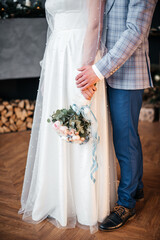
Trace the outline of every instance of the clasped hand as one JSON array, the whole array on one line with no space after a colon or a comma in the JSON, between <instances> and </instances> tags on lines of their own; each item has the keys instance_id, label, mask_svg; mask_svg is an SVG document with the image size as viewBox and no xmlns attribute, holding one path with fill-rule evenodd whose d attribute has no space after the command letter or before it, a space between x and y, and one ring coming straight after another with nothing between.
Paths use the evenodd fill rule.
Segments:
<instances>
[{"instance_id":1,"label":"clasped hand","mask_svg":"<svg viewBox=\"0 0 160 240\"><path fill-rule=\"evenodd\" d=\"M83 67L78 69L81 73L77 75L76 80L77 87L81 89L81 92L83 95L87 100L91 100L94 94L97 89L95 85L98 81L100 81L96 74L95 73L92 68L92 66L88 65L90 66L83 66Z\"/></svg>"}]
</instances>

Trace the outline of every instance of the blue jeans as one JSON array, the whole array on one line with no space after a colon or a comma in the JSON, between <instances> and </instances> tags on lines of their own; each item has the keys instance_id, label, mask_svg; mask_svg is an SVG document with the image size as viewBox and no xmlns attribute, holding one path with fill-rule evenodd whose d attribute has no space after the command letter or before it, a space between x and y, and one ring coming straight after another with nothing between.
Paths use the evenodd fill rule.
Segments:
<instances>
[{"instance_id":1,"label":"blue jeans","mask_svg":"<svg viewBox=\"0 0 160 240\"><path fill-rule=\"evenodd\" d=\"M121 172L121 176L120 183L118 189L118 204L128 208L132 208L135 207L136 202L134 198L137 189L142 189L143 187L142 179L143 171L143 160L142 153L141 144L138 132L138 127L139 115L142 104L142 98L144 90L124 90L111 88L108 84L107 86L108 98L110 109L112 123L113 129L113 138L116 155L120 165Z\"/></svg>"}]
</instances>

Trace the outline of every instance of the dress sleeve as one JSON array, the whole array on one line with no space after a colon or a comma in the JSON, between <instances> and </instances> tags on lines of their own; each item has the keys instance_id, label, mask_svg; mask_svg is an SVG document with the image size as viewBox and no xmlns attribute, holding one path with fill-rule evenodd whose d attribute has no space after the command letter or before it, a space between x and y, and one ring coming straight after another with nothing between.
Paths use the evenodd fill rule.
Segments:
<instances>
[{"instance_id":1,"label":"dress sleeve","mask_svg":"<svg viewBox=\"0 0 160 240\"><path fill-rule=\"evenodd\" d=\"M87 6L88 8L88 21L85 38L84 39L83 49L82 62L82 66L85 65L91 65L94 63L98 50L101 48L102 51L102 43L101 38L103 26L104 8L106 0L88 0Z\"/></svg>"}]
</instances>

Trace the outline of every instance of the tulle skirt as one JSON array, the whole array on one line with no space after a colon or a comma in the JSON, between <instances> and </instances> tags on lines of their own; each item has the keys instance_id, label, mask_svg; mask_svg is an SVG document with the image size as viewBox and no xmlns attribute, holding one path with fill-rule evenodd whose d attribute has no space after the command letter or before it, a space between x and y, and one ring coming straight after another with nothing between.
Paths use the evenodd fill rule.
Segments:
<instances>
[{"instance_id":1,"label":"tulle skirt","mask_svg":"<svg viewBox=\"0 0 160 240\"><path fill-rule=\"evenodd\" d=\"M47 121L48 117L55 111L62 108L67 108L74 103L79 103L88 104L78 88L76 87L75 78L78 73L77 67L80 67L83 38L85 33L83 29L74 29L72 30L54 31L50 37L46 47L43 60L41 63L41 74L36 103L30 140L22 192L21 199L21 207L18 213L23 215L22 220L32 223L38 223L46 219L52 223L57 227L64 228L72 228L76 226L84 228L89 228L91 233L98 231L98 222L102 222L112 209L117 199L116 166L113 144L110 118L108 108L105 83L102 81L97 84L97 91L93 97L91 109L96 117L98 124L98 133L100 141L97 147L97 151L98 169L95 174L96 182L94 183L90 177L90 170L92 163L92 152L93 148L92 141L82 145L68 143L61 139Z\"/></svg>"}]
</instances>

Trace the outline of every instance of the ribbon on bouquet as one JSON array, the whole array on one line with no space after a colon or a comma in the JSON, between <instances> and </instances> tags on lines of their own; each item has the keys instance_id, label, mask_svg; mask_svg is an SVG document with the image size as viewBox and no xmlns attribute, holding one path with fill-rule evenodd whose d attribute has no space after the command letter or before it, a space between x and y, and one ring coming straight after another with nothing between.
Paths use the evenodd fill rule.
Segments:
<instances>
[{"instance_id":1,"label":"ribbon on bouquet","mask_svg":"<svg viewBox=\"0 0 160 240\"><path fill-rule=\"evenodd\" d=\"M97 146L98 142L99 144L100 137L98 135L98 123L96 118L92 110L91 109L91 104L93 103L88 104L90 105L84 105L81 107L79 107L75 104L72 105L73 110L79 115L81 112L84 118L87 118L87 113L85 112L89 111L91 114L91 121L92 125L91 126L93 142L92 157L92 165L90 171L90 175L91 179L95 184L96 180L95 177L92 175L98 170L97 153L96 155Z\"/></svg>"}]
</instances>

